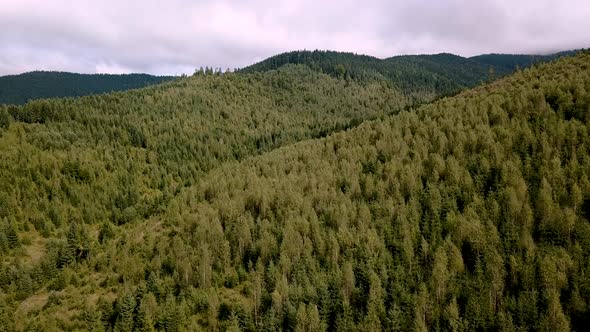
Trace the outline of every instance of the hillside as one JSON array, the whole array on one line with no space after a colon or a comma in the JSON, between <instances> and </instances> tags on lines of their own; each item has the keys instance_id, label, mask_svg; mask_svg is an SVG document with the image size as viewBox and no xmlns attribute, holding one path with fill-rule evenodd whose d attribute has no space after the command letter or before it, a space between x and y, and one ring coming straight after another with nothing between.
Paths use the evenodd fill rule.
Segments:
<instances>
[{"instance_id":1,"label":"hillside","mask_svg":"<svg viewBox=\"0 0 590 332\"><path fill-rule=\"evenodd\" d=\"M566 51L548 55L522 55L500 54L487 54L471 57L469 59L482 64L493 68L497 74L502 76L513 72L518 68L525 68L537 64L551 61L559 58L560 57L573 55L577 51Z\"/></svg>"},{"instance_id":2,"label":"hillside","mask_svg":"<svg viewBox=\"0 0 590 332\"><path fill-rule=\"evenodd\" d=\"M590 53L521 72L512 77L424 107L415 112L403 112L381 121L368 122L351 131L289 146L240 163L232 163L210 173L202 183L182 193L169 209L158 234L128 245L124 252L132 253L132 247L142 242L156 267L163 257L170 257L170 274L151 270L159 287L178 287L193 297L175 304L205 328L240 326L245 329L376 330L582 330L589 323L590 213L590 137L588 133L590 97ZM190 304L194 298L207 303L191 313Z\"/></svg>"},{"instance_id":3,"label":"hillside","mask_svg":"<svg viewBox=\"0 0 590 332\"><path fill-rule=\"evenodd\" d=\"M513 76L410 111L399 111L408 101L382 83L363 84L335 79L303 66L289 66L263 73L196 76L135 91L75 99L45 100L0 110L1 135L0 252L0 321L5 329L52 330L233 330L584 330L590 315L590 134L590 54L586 53L519 72Z\"/></svg>"},{"instance_id":4,"label":"hillside","mask_svg":"<svg viewBox=\"0 0 590 332\"><path fill-rule=\"evenodd\" d=\"M386 80L417 102L426 102L442 95L449 95L516 71L517 65L521 68L525 68L535 63L546 62L570 53L567 52L548 56L516 55L484 55L470 58L466 58L446 53L431 55L411 55L397 56L385 59L380 59L370 56L330 51L295 51L277 55L241 70L243 72L262 72L278 68L286 64L304 64L335 77L352 79L361 82L368 82L376 80ZM494 68L495 73L490 77L490 67Z\"/></svg>"},{"instance_id":5,"label":"hillside","mask_svg":"<svg viewBox=\"0 0 590 332\"><path fill-rule=\"evenodd\" d=\"M0 76L0 104L23 104L31 100L44 98L61 97L74 97L98 94L115 91L120 91L139 88L168 81L174 79L174 77L168 76L155 76L144 74L126 74L122 75L102 74L82 74L62 72L54 72L37 71L16 75Z\"/></svg>"},{"instance_id":6,"label":"hillside","mask_svg":"<svg viewBox=\"0 0 590 332\"><path fill-rule=\"evenodd\" d=\"M382 70L385 76L397 83L395 85L419 99L426 97L423 101L428 101L433 98L442 95L447 95L455 93L463 89L476 86L488 80L488 66L483 66L478 63L462 57L446 53L431 55L419 55L397 56L383 60L385 64Z\"/></svg>"},{"instance_id":7,"label":"hillside","mask_svg":"<svg viewBox=\"0 0 590 332\"><path fill-rule=\"evenodd\" d=\"M466 58L446 53L431 55L416 55L398 56L382 60L374 57L349 53L326 51L298 51L277 55L241 70L245 73L261 72L277 69L286 64L303 64L337 78L349 78L361 83L384 80L392 84L415 102L426 102L442 95L449 95L459 91L514 72L517 68L525 68L537 63L547 62L566 55L572 55L573 51L563 52L544 56L532 55L489 54ZM0 76L0 104L24 104L31 100L59 97L78 97L140 88L169 81L176 78L171 76L155 76L144 74L126 74L122 75L102 74L82 74L62 72L35 71L18 75ZM490 67L495 71L490 77Z\"/></svg>"},{"instance_id":8,"label":"hillside","mask_svg":"<svg viewBox=\"0 0 590 332\"><path fill-rule=\"evenodd\" d=\"M227 161L239 160L305 139L326 136L333 132L355 126L363 121L399 111L409 103L406 97L377 80L360 85L352 81L337 80L302 66L282 66L279 70L253 74L199 75L135 91L80 98L37 100L22 106L0 106L0 126L6 128L0 139L4 158L1 164L0 215L6 238L2 243L4 283L0 286L9 292L7 307L19 302L17 314L32 315L27 303L39 297L48 301L49 295L58 295L70 281L52 268L65 269L80 256L87 257L89 243L102 243L116 230L163 213L172 198L185 187L200 181L211 170ZM61 329L73 327L58 319ZM78 237L74 250L70 236ZM84 270L72 274L84 279ZM13 264L21 260L25 265ZM5 320L11 321L12 313Z\"/></svg>"},{"instance_id":9,"label":"hillside","mask_svg":"<svg viewBox=\"0 0 590 332\"><path fill-rule=\"evenodd\" d=\"M72 99L42 99L20 106L0 106L0 212L0 321L6 329L70 330L85 327L81 310L88 304L96 303L99 294L118 294L120 282L103 273L114 266L111 261L122 253L109 258L104 255L126 230L162 214L170 202L183 188L202 180L209 171L227 161L240 160L296 141L323 136L355 125L365 120L397 112L406 105L405 98L395 91L381 84L361 85L334 79L301 66L288 66L262 74L242 75L198 75L138 90ZM103 260L104 266L95 265L90 259ZM125 270L134 273L128 265Z\"/></svg>"}]
</instances>

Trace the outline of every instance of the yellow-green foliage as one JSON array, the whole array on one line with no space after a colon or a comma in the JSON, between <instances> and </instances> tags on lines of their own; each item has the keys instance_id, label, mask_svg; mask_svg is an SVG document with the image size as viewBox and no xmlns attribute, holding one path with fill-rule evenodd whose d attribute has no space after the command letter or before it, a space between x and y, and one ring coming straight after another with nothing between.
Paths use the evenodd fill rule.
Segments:
<instances>
[{"instance_id":1,"label":"yellow-green foliage","mask_svg":"<svg viewBox=\"0 0 590 332\"><path fill-rule=\"evenodd\" d=\"M361 87L348 80L335 80L297 66L263 74L200 76L138 91L72 100L45 102L63 106L42 124L12 123L1 135L3 191L0 201L3 266L0 277L0 318L7 329L172 330L555 330L584 329L590 315L590 133L590 54L583 54L525 70L509 78L409 111L396 112L405 102L400 95L380 84ZM45 254L34 263L21 263L29 245L38 243L37 232L47 237ZM31 138L41 133L55 136L59 146L40 147L49 140ZM376 118L349 130L337 132L367 118Z\"/></svg>"}]
</instances>

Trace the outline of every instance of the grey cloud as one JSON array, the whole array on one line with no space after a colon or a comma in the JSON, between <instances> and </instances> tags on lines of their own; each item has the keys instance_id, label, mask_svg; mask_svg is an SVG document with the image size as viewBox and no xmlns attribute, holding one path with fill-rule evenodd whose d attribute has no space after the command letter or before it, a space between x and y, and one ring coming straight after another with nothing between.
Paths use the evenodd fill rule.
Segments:
<instances>
[{"instance_id":1,"label":"grey cloud","mask_svg":"<svg viewBox=\"0 0 590 332\"><path fill-rule=\"evenodd\" d=\"M399 54L449 52L467 55L490 52L542 52L588 46L590 26L590 4L582 0L559 1L541 0L516 2L512 0L418 0L412 1L356 0L292 0L288 1L258 0L193 1L187 0L104 0L99 2L84 0L3 0L0 9L0 75L38 69L86 72L148 72L158 74L190 73L194 68L205 65L226 68L241 67L280 52L298 49L330 49L368 54L383 57Z\"/></svg>"},{"instance_id":2,"label":"grey cloud","mask_svg":"<svg viewBox=\"0 0 590 332\"><path fill-rule=\"evenodd\" d=\"M383 39L392 41L401 36L405 44L395 44L398 49L422 50L426 53L447 51L468 55L473 55L490 52L525 53L544 52L574 48L587 47L590 42L590 35L587 31L590 26L590 3L583 0L557 1L551 0L524 1L502 0L450 0L438 1L419 0L405 3L397 2L390 4L390 10L394 15L394 19L380 28L380 34Z\"/></svg>"}]
</instances>

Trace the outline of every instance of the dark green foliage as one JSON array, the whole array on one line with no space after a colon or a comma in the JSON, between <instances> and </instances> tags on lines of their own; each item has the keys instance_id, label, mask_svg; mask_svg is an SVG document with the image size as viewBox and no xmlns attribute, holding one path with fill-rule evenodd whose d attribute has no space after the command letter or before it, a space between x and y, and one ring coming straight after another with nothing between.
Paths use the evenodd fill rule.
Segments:
<instances>
[{"instance_id":1,"label":"dark green foliage","mask_svg":"<svg viewBox=\"0 0 590 332\"><path fill-rule=\"evenodd\" d=\"M304 64L315 70L321 71L337 78L366 82L385 80L402 91L416 102L430 101L439 96L453 94L465 88L469 88L490 80L489 71L493 67L497 75L502 76L515 72L518 64L522 68L538 63L555 59L574 52L566 52L548 56L524 56L506 55L486 55L470 58L466 58L446 53L431 55L413 55L397 56L385 59L380 59L369 56L350 53L318 50L314 51L301 51L289 52L277 55L240 70L245 73L260 72L277 69L287 64Z\"/></svg>"},{"instance_id":2,"label":"dark green foliage","mask_svg":"<svg viewBox=\"0 0 590 332\"><path fill-rule=\"evenodd\" d=\"M116 302L116 321L115 330L123 332L130 332L134 330L135 321L134 317L137 305L136 299L134 293L128 293L119 298Z\"/></svg>"},{"instance_id":3,"label":"dark green foliage","mask_svg":"<svg viewBox=\"0 0 590 332\"><path fill-rule=\"evenodd\" d=\"M29 101L37 99L59 97L73 97L89 95L140 88L150 85L162 83L174 79L174 77L166 76L161 77L144 74L129 74L123 75L101 74L83 74L60 72L52 72L37 71L16 75L0 76L0 104L24 104Z\"/></svg>"},{"instance_id":4,"label":"dark green foliage","mask_svg":"<svg viewBox=\"0 0 590 332\"><path fill-rule=\"evenodd\" d=\"M511 73L518 69L523 69L533 65L551 61L559 58L559 57L572 55L576 53L576 51L566 51L548 55L524 55L502 54L487 54L470 57L469 59L490 67L494 69L497 74L503 75Z\"/></svg>"},{"instance_id":5,"label":"dark green foliage","mask_svg":"<svg viewBox=\"0 0 590 332\"><path fill-rule=\"evenodd\" d=\"M57 110L55 105L51 104L52 103L47 100L40 99L42 100L34 100L30 102L19 108L13 107L10 108L11 112L12 112L11 116L17 121L28 123L45 123L46 121L59 119L60 113L59 115L60 110Z\"/></svg>"},{"instance_id":6,"label":"dark green foliage","mask_svg":"<svg viewBox=\"0 0 590 332\"><path fill-rule=\"evenodd\" d=\"M15 224L15 220L9 220L5 217L1 226L0 232L2 232L4 236L1 238L6 241L6 246L10 249L18 248L21 244ZM4 246L4 244L1 245Z\"/></svg>"},{"instance_id":7,"label":"dark green foliage","mask_svg":"<svg viewBox=\"0 0 590 332\"><path fill-rule=\"evenodd\" d=\"M7 108L2 105L0 105L0 129L4 129L8 128L12 120Z\"/></svg>"}]
</instances>

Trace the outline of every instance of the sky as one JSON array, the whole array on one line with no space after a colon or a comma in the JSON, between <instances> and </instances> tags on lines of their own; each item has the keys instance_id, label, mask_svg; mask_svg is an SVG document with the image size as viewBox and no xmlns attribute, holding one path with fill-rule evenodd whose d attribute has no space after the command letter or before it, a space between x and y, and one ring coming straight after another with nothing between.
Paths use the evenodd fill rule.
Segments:
<instances>
[{"instance_id":1,"label":"sky","mask_svg":"<svg viewBox=\"0 0 590 332\"><path fill-rule=\"evenodd\" d=\"M160 75L190 74L198 67L240 68L282 52L307 49L347 51L384 58L404 54L430 54L446 52L467 56L489 53L529 53L542 54L564 50L590 47L590 0L320 0L12 0L0 0L0 75L15 74L35 70L50 70L89 73L120 73L143 72Z\"/></svg>"}]
</instances>

